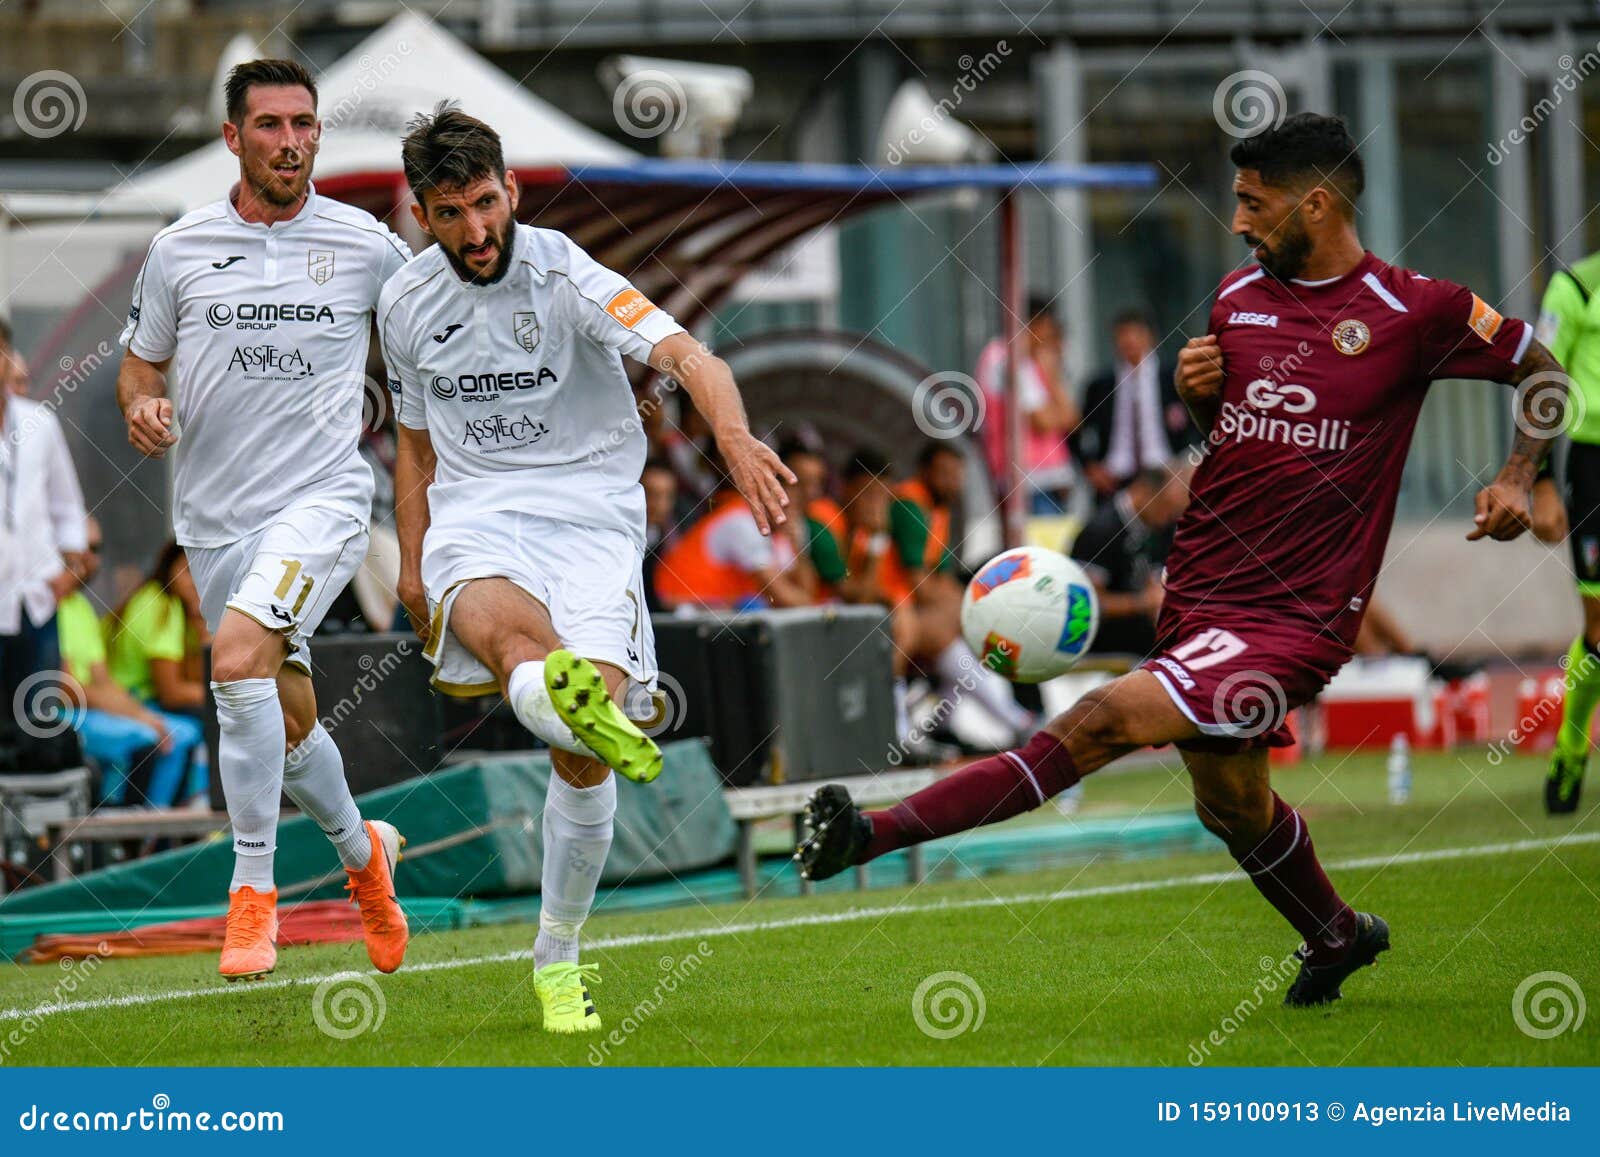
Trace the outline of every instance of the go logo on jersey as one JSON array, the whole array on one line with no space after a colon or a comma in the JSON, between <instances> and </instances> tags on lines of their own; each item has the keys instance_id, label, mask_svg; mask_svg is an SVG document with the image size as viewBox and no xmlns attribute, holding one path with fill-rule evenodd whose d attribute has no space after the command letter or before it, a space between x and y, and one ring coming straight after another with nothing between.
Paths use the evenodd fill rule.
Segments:
<instances>
[{"instance_id":1,"label":"go logo on jersey","mask_svg":"<svg viewBox=\"0 0 1600 1157\"><path fill-rule=\"evenodd\" d=\"M1285 414L1300 414L1309 412L1316 407L1317 398L1306 386L1291 383L1279 384L1267 379L1259 379L1249 383L1245 391L1246 402L1251 406L1262 411L1272 410L1281 407Z\"/></svg>"}]
</instances>

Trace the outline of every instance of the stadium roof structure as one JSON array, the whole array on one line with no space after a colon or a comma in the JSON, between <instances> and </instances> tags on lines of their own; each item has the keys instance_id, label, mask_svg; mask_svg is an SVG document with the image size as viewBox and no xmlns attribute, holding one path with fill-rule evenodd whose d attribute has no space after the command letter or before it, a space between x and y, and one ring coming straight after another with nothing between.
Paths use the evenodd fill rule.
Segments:
<instances>
[{"instance_id":1,"label":"stadium roof structure","mask_svg":"<svg viewBox=\"0 0 1600 1157\"><path fill-rule=\"evenodd\" d=\"M625 164L584 164L518 174L524 187L518 215L538 226L561 229L602 262L622 272L689 327L718 309L738 281L786 246L818 228L842 221L869 210L960 191L987 191L999 196L1003 243L1014 194L1024 191L1149 188L1157 182L1154 166L1032 163L914 167L755 162L727 163L638 159Z\"/></svg>"}]
</instances>

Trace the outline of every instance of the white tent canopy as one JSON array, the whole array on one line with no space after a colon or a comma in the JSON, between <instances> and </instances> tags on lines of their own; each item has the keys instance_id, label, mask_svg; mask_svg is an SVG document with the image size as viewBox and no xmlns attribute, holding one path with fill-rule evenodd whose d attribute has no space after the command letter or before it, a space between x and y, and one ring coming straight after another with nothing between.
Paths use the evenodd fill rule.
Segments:
<instances>
[{"instance_id":1,"label":"white tent canopy","mask_svg":"<svg viewBox=\"0 0 1600 1157\"><path fill-rule=\"evenodd\" d=\"M400 171L399 143L407 119L445 99L457 101L465 111L492 124L501 135L507 164L515 168L590 163L624 163L637 154L580 124L530 92L442 28L425 18L406 11L375 31L317 79L324 132L314 177L324 179L345 174ZM219 138L191 154L125 182L121 191L157 206L187 211L216 199L238 179L238 162Z\"/></svg>"}]
</instances>

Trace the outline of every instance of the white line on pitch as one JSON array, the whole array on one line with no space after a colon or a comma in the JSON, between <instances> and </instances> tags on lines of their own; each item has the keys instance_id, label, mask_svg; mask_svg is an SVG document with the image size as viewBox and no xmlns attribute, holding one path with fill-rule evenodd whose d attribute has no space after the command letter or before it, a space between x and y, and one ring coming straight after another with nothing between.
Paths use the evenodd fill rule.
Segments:
<instances>
[{"instance_id":1,"label":"white line on pitch","mask_svg":"<svg viewBox=\"0 0 1600 1157\"><path fill-rule=\"evenodd\" d=\"M587 939L584 945L591 949L622 948L852 922L928 912L991 908L1011 905L1081 899L1243 881L1248 878L1236 870L1116 884L916 904L869 907L657 933L644 933ZM61 1013L144 1005L185 999L243 995L298 986L316 985L345 976L358 975L353 969L335 973L183 990L132 994L0 1010L0 1021L38 1019ZM1488 857L1600 842L1600 831L1554 837L1346 859L1324 865L1330 871L1378 868L1466 858ZM402 975L472 967L531 959L531 949L407 964Z\"/></svg>"}]
</instances>

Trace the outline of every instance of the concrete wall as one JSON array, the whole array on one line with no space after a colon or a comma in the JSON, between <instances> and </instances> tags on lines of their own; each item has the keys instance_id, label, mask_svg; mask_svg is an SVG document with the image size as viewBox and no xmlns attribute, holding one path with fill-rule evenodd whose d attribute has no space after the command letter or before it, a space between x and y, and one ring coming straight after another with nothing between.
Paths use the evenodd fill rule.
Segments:
<instances>
[{"instance_id":1,"label":"concrete wall","mask_svg":"<svg viewBox=\"0 0 1600 1157\"><path fill-rule=\"evenodd\" d=\"M1514 542L1465 541L1471 520L1447 516L1431 523L1397 523L1392 534L1376 593L1419 644L1437 654L1455 653L1457 657L1512 658L1555 657L1566 650L1582 622L1578 599L1574 589L1566 545L1547 547L1526 534Z\"/></svg>"}]
</instances>

